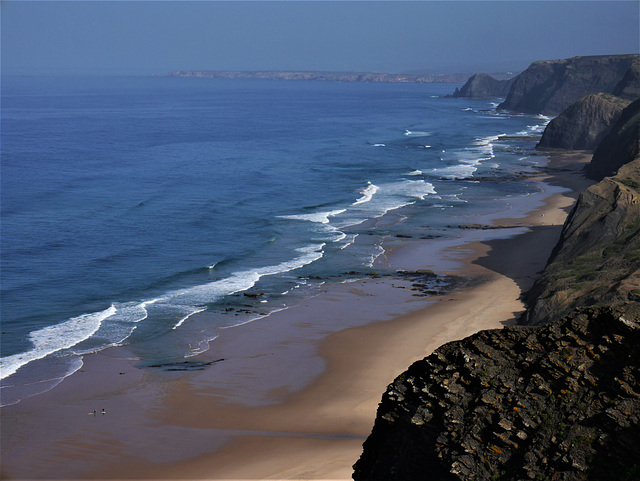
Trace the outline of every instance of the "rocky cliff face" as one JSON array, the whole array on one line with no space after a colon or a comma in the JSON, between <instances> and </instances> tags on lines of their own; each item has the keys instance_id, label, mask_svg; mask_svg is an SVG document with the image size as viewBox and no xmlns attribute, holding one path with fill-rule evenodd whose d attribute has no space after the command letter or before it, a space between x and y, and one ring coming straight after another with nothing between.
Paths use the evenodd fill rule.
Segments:
<instances>
[{"instance_id":1,"label":"rocky cliff face","mask_svg":"<svg viewBox=\"0 0 640 481\"><path fill-rule=\"evenodd\" d=\"M498 80L486 74L475 74L468 79L464 86L460 89L456 88L451 97L459 97L485 99L494 98L504 98L508 95L509 90L515 79L503 80Z\"/></svg>"},{"instance_id":2,"label":"rocky cliff face","mask_svg":"<svg viewBox=\"0 0 640 481\"><path fill-rule=\"evenodd\" d=\"M640 100L636 100L627 107L621 114L620 118L613 126L609 134L604 137L596 149L591 163L587 166L586 173L589 178L599 180L607 176L613 175L622 165L630 159L635 157L640 151Z\"/></svg>"},{"instance_id":3,"label":"rocky cliff face","mask_svg":"<svg viewBox=\"0 0 640 481\"><path fill-rule=\"evenodd\" d=\"M542 275L524 297L529 307L521 322L531 325L540 325L560 317L576 307L600 304L621 305L640 301L640 156L621 168L616 176L607 178L582 193L564 225L561 236Z\"/></svg>"},{"instance_id":4,"label":"rocky cliff face","mask_svg":"<svg viewBox=\"0 0 640 481\"><path fill-rule=\"evenodd\" d=\"M561 237L540 279L526 295L528 309L521 325L479 333L443 346L399 376L387 389L380 404L373 431L364 444L363 454L354 467L354 480L517 480L528 479L571 480L639 480L640 474L640 155L638 149L640 130L639 101L629 105L595 151L591 175L602 180L582 193L567 219ZM601 98L584 101L585 116L599 108Z\"/></svg>"},{"instance_id":5,"label":"rocky cliff face","mask_svg":"<svg viewBox=\"0 0 640 481\"><path fill-rule=\"evenodd\" d=\"M507 327L501 330L484 331L463 340L444 345L428 357L414 364L388 387L382 399L373 431L364 445L364 453L354 467L354 480L496 480L541 479L566 480L638 479L640 474L640 313L637 309L592 308L577 311L563 319L540 328Z\"/></svg>"},{"instance_id":6,"label":"rocky cliff face","mask_svg":"<svg viewBox=\"0 0 640 481\"><path fill-rule=\"evenodd\" d=\"M619 97L630 99L634 99L640 97L640 58L635 58L630 69L626 73L622 80L617 84L613 91L613 94Z\"/></svg>"},{"instance_id":7,"label":"rocky cliff face","mask_svg":"<svg viewBox=\"0 0 640 481\"><path fill-rule=\"evenodd\" d=\"M619 119L623 109L629 105L630 101L605 93L587 95L571 105L549 123L545 129L537 148L546 149L550 148L580 150L593 150L609 131L615 122Z\"/></svg>"},{"instance_id":8,"label":"rocky cliff face","mask_svg":"<svg viewBox=\"0 0 640 481\"><path fill-rule=\"evenodd\" d=\"M623 96L637 87L637 76L635 85L631 76L626 83L622 81L638 60L638 55L608 55L606 56L574 57L569 59L535 62L517 77L512 86L506 99L498 108L504 110L535 114L556 115L577 100L591 93L603 92L610 93L616 90Z\"/></svg>"}]
</instances>

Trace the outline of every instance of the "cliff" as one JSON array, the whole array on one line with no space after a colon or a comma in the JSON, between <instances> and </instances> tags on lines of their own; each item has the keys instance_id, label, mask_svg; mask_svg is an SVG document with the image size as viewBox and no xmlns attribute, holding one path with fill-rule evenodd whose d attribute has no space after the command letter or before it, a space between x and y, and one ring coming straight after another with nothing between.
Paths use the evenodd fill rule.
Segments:
<instances>
[{"instance_id":1,"label":"cliff","mask_svg":"<svg viewBox=\"0 0 640 481\"><path fill-rule=\"evenodd\" d=\"M623 109L629 105L630 101L605 93L589 94L572 104L559 115L548 123L537 148L542 149L556 148L558 149L593 150L612 127L615 122L619 119Z\"/></svg>"},{"instance_id":2,"label":"cliff","mask_svg":"<svg viewBox=\"0 0 640 481\"><path fill-rule=\"evenodd\" d=\"M487 74L475 74L468 79L464 86L460 89L456 88L451 97L457 97L486 99L495 98L504 98L508 95L509 90L515 79L503 80L498 80Z\"/></svg>"},{"instance_id":3,"label":"cliff","mask_svg":"<svg viewBox=\"0 0 640 481\"><path fill-rule=\"evenodd\" d=\"M591 163L587 166L586 173L588 177L597 180L613 174L628 160L635 157L640 150L640 100L636 100L623 111L619 119L613 126L609 135L605 136L596 149Z\"/></svg>"},{"instance_id":4,"label":"cliff","mask_svg":"<svg viewBox=\"0 0 640 481\"><path fill-rule=\"evenodd\" d=\"M540 328L507 327L501 330L483 331L463 340L446 344L424 359L415 363L389 386L383 396L372 433L364 444L363 455L354 466L354 480L408 481L428 479L432 481L544 479L565 480L639 479L640 470L640 313L637 309L592 308L577 311L563 319Z\"/></svg>"},{"instance_id":5,"label":"cliff","mask_svg":"<svg viewBox=\"0 0 640 481\"><path fill-rule=\"evenodd\" d=\"M569 59L534 62L516 78L504 102L499 105L497 109L533 114L556 115L574 102L588 94L602 92L611 93L615 90L619 96L628 97L638 85L637 73L634 81L633 73L629 73L630 69L637 72L638 55L607 55L603 56L573 57Z\"/></svg>"},{"instance_id":6,"label":"cliff","mask_svg":"<svg viewBox=\"0 0 640 481\"><path fill-rule=\"evenodd\" d=\"M607 178L583 192L568 217L558 242L542 274L524 298L529 307L521 322L530 325L540 325L560 317L576 307L604 304L617 306L640 301L640 155L620 169L616 176Z\"/></svg>"},{"instance_id":7,"label":"cliff","mask_svg":"<svg viewBox=\"0 0 640 481\"><path fill-rule=\"evenodd\" d=\"M354 467L354 480L507 480L524 479L587 480L618 479L623 481L640 480L640 100L627 106L596 148L589 170L591 177L601 180L581 194L566 220L559 240L541 276L524 297L528 308L519 325L484 332L444 345L397 377L383 395L371 435L365 440L363 454ZM609 103L619 101L602 94L587 97L565 113L564 135L583 140L602 134ZM624 90L630 86L628 77L615 83ZM602 119L584 118L602 113Z\"/></svg>"},{"instance_id":8,"label":"cliff","mask_svg":"<svg viewBox=\"0 0 640 481\"><path fill-rule=\"evenodd\" d=\"M634 99L640 97L640 58L636 57L632 63L632 65L620 82L616 86L613 91L613 94L617 96L630 99Z\"/></svg>"}]
</instances>

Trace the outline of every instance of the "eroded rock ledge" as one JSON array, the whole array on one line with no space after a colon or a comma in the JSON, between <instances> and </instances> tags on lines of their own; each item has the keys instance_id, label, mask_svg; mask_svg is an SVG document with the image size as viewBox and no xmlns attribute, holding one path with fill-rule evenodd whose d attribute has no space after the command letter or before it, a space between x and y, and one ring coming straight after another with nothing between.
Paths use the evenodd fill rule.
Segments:
<instances>
[{"instance_id":1,"label":"eroded rock ledge","mask_svg":"<svg viewBox=\"0 0 640 481\"><path fill-rule=\"evenodd\" d=\"M636 305L623 308L588 308L577 310L561 320L536 328L517 326L481 332L465 339L445 344L428 357L415 363L389 386L382 399L373 431L365 443L363 456L354 466L354 480L490 480L543 479L564 480L605 479L630 480L640 478L640 308Z\"/></svg>"}]
</instances>

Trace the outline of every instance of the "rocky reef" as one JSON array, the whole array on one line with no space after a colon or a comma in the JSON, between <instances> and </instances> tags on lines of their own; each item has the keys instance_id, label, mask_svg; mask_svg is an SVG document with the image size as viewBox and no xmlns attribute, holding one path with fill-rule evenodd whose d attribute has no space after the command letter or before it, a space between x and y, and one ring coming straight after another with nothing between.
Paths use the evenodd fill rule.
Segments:
<instances>
[{"instance_id":1,"label":"rocky reef","mask_svg":"<svg viewBox=\"0 0 640 481\"><path fill-rule=\"evenodd\" d=\"M604 55L600 56L577 57L566 59L534 62L515 79L504 102L499 105L498 109L532 114L557 115L575 101L587 95L600 92L614 93L624 98L633 98L633 93L639 88L638 77L638 55Z\"/></svg>"},{"instance_id":2,"label":"rocky reef","mask_svg":"<svg viewBox=\"0 0 640 481\"><path fill-rule=\"evenodd\" d=\"M559 115L548 123L537 148L542 149L550 149L593 150L620 117L624 108L628 106L631 101L617 97L613 95L604 93L599 93L586 96L573 103Z\"/></svg>"},{"instance_id":3,"label":"rocky reef","mask_svg":"<svg viewBox=\"0 0 640 481\"><path fill-rule=\"evenodd\" d=\"M451 97L459 97L485 99L496 98L505 98L515 78L504 80L499 80L487 74L479 73L470 77L461 89L456 88Z\"/></svg>"},{"instance_id":4,"label":"rocky reef","mask_svg":"<svg viewBox=\"0 0 640 481\"><path fill-rule=\"evenodd\" d=\"M389 386L383 396L372 433L365 443L363 455L354 467L354 480L500 480L533 479L565 480L640 479L640 313L636 306L625 309L589 308L576 311L565 318L540 328L507 327L501 330L483 331L463 340L446 344L424 359L415 363Z\"/></svg>"}]
</instances>

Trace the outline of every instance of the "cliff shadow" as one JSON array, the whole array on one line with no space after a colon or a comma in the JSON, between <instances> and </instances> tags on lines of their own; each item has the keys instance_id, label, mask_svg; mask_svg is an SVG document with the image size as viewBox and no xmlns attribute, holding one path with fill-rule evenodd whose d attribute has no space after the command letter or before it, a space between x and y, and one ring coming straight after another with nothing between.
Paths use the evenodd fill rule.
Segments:
<instances>
[{"instance_id":1,"label":"cliff shadow","mask_svg":"<svg viewBox=\"0 0 640 481\"><path fill-rule=\"evenodd\" d=\"M529 227L529 231L513 237L496 239L482 242L490 247L488 254L473 261L473 263L514 280L523 293L530 289L535 280L539 277L546 264L553 249L559 239L563 226L559 225Z\"/></svg>"}]
</instances>

